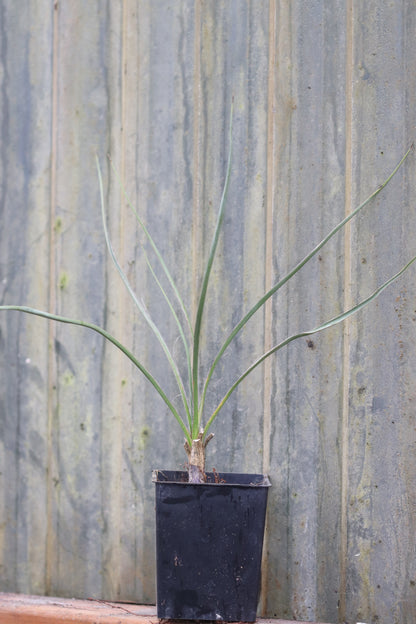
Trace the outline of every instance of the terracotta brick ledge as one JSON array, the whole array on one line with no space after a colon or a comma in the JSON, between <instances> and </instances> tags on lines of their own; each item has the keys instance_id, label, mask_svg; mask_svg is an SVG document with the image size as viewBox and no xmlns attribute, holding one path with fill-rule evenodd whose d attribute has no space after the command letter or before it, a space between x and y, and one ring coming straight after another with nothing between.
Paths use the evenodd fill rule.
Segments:
<instances>
[{"instance_id":1,"label":"terracotta brick ledge","mask_svg":"<svg viewBox=\"0 0 416 624\"><path fill-rule=\"evenodd\" d=\"M157 624L156 608L151 606L111 602L96 600L83 600L5 593L0 593L0 624L71 624L75 623L92 624ZM293 622L283 620L259 619L257 624L308 624L297 621Z\"/></svg>"}]
</instances>

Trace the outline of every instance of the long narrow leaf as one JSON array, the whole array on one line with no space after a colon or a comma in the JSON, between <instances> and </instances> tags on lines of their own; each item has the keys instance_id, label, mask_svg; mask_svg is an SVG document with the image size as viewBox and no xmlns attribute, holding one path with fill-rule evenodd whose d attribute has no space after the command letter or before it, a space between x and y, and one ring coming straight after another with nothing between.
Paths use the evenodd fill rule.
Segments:
<instances>
[{"instance_id":1,"label":"long narrow leaf","mask_svg":"<svg viewBox=\"0 0 416 624\"><path fill-rule=\"evenodd\" d=\"M165 354L177 382L189 423L191 419L188 401L182 380L177 366L166 342L157 326L152 319L142 302L139 301L126 276L115 254L109 235L106 219L105 206L102 177L98 157L96 157L96 162L98 175L101 200L101 205L102 221L106 244L112 260L130 296L152 330L160 344Z\"/></svg>"},{"instance_id":2,"label":"long narrow leaf","mask_svg":"<svg viewBox=\"0 0 416 624\"><path fill-rule=\"evenodd\" d=\"M127 348L114 337L102 328L94 324L87 322L73 319L53 314L40 310L25 306L7 305L1 305L0 310L11 310L18 311L41 317L58 322L84 327L92 330L100 334L126 355L132 362L150 382L163 400L181 427L189 443L191 443L191 439L187 428L175 407L166 395L157 381L151 374Z\"/></svg>"},{"instance_id":3,"label":"long narrow leaf","mask_svg":"<svg viewBox=\"0 0 416 624\"><path fill-rule=\"evenodd\" d=\"M110 164L113 172L117 179L124 196L138 223L144 233L150 244L165 274L176 297L185 319L191 336L193 335L192 325L185 306L179 292L174 280L156 244L132 203L120 179L111 159L109 157ZM183 334L182 327L181 330Z\"/></svg>"},{"instance_id":4,"label":"long narrow leaf","mask_svg":"<svg viewBox=\"0 0 416 624\"><path fill-rule=\"evenodd\" d=\"M402 275L416 260L416 255L397 273L378 288L368 297L350 309L333 318L319 326L311 330L301 332L293 335L287 338L277 345L273 347L256 360L234 383L217 406L207 423L204 429L204 438L219 412L233 392L244 379L258 366L267 358L279 350L293 341L322 331L344 321L348 318L362 309L379 296L385 289Z\"/></svg>"},{"instance_id":5,"label":"long narrow leaf","mask_svg":"<svg viewBox=\"0 0 416 624\"><path fill-rule=\"evenodd\" d=\"M283 278L272 287L249 311L234 328L223 344L213 362L209 371L204 385L201 402L201 412L203 407L208 386L214 371L219 361L227 348L235 337L257 311L285 284L311 259L320 251L325 244L355 216L375 197L381 192L394 176L402 165L410 153L414 148L412 145L385 181L362 203L333 228L310 252Z\"/></svg>"},{"instance_id":6,"label":"long narrow leaf","mask_svg":"<svg viewBox=\"0 0 416 624\"><path fill-rule=\"evenodd\" d=\"M194 440L199 433L200 421L199 398L199 345L202 319L209 280L212 267L217 247L225 210L225 206L231 171L232 141L232 131L233 105L232 105L230 118L228 162L224 185L218 212L216 225L208 259L202 283L201 292L197 309L194 332L192 371L193 377L192 383L193 389L193 408L194 412L192 434Z\"/></svg>"},{"instance_id":7,"label":"long narrow leaf","mask_svg":"<svg viewBox=\"0 0 416 624\"><path fill-rule=\"evenodd\" d=\"M191 382L192 378L190 353L186 339L181 325L176 313L168 296L154 271L153 266L148 262L147 253L145 255L149 269L151 272L153 277L164 297L166 302L170 309L172 314L176 321L177 326L184 346L185 354L187 365L188 372L189 396L192 396L192 387ZM192 423L190 411L189 409L186 409L190 430L192 427Z\"/></svg>"}]
</instances>

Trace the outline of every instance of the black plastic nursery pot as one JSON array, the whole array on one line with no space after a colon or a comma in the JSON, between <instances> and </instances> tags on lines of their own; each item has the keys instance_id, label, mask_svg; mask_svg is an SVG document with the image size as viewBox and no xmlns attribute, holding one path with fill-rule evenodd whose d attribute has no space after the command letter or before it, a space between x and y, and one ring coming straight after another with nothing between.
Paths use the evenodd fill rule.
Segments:
<instances>
[{"instance_id":1,"label":"black plastic nursery pot","mask_svg":"<svg viewBox=\"0 0 416 624\"><path fill-rule=\"evenodd\" d=\"M188 484L186 472L157 470L153 474L156 490L156 552L157 574L157 616L162 619L215 620L249 622L255 621L260 588L261 561L269 480L267 476L255 474L207 473L207 482L202 484Z\"/></svg>"}]
</instances>

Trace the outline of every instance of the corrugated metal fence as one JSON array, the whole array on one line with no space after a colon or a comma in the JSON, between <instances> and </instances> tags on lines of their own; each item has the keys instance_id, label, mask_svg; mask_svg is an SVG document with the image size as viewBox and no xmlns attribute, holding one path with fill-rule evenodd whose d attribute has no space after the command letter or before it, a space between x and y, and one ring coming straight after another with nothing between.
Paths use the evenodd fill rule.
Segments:
<instances>
[{"instance_id":1,"label":"corrugated metal fence","mask_svg":"<svg viewBox=\"0 0 416 624\"><path fill-rule=\"evenodd\" d=\"M307 0L106 0L0 0L0 302L26 304L104 325L127 344L174 391L163 357L134 309L105 250L94 154L101 159L113 245L137 291L163 329L173 350L178 349L174 324L154 288L142 249L143 239L105 156L109 153L130 196L164 254L190 310L194 312L201 271L207 255L226 168L230 103L235 96L233 168L224 230L209 292L203 346L209 356L217 352L218 342L262 293L282 276L348 212L379 186L415 138L416 119L416 4L412 1ZM346 325L289 346L242 385L217 421L207 466L226 471L268 471L273 484L269 508L262 613L306 620L412 624L416 621L416 282L414 269ZM93 332L12 312L0 314L0 590L151 602L154 598L154 546L152 468L178 468L185 462L181 432L151 388L118 352ZM413 154L388 187L345 232L334 238L263 313L259 313L228 352L214 387L217 393L269 345L300 329L309 329L372 292L416 252L415 161Z\"/></svg>"}]
</instances>

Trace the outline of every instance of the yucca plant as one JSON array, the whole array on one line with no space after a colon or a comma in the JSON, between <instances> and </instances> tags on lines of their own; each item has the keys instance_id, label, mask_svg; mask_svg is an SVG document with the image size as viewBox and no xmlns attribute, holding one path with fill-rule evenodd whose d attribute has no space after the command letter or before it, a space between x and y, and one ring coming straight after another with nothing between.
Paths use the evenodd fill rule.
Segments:
<instances>
[{"instance_id":1,"label":"yucca plant","mask_svg":"<svg viewBox=\"0 0 416 624\"><path fill-rule=\"evenodd\" d=\"M409 149L389 176L369 197L339 223L284 277L259 299L227 336L212 361L205 379L200 379L200 336L210 276L223 223L231 170L232 118L231 114L228 160L223 190L217 216L216 224L202 282L195 319L192 323L171 274L147 228L135 210L126 194L127 201L134 212L138 223L153 250L159 271L167 278L170 288L169 293L161 284L155 267L146 254L146 262L174 318L183 347L186 363L187 379L183 380L179 367L159 329L146 308L136 295L116 257L108 232L102 175L98 159L96 163L100 190L102 222L108 251L117 270L136 306L157 338L166 356L175 378L182 402L181 408L174 404L155 377L129 349L103 328L87 321L68 318L22 305L1 305L0 310L15 310L43 317L55 321L86 327L100 334L124 353L152 385L165 403L185 435L185 448L188 459L189 481L194 483L203 481L205 472L205 449L213 435L210 430L218 414L234 391L244 379L266 359L293 341L319 332L340 323L365 307L410 267L415 260L416 255L397 273L376 289L372 294L349 309L314 328L291 335L264 353L239 376L220 400L211 414L205 415L205 403L213 373L227 348L256 312L315 256L323 246L385 188L414 148Z\"/></svg>"}]
</instances>

